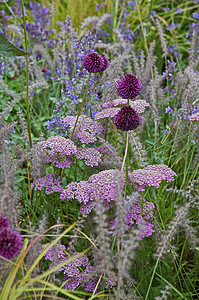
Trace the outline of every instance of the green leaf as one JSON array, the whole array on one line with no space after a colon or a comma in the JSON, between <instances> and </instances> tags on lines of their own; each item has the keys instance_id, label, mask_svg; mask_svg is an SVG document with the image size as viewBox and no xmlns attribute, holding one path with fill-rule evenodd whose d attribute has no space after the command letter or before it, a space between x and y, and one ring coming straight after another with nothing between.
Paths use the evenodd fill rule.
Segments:
<instances>
[{"instance_id":1,"label":"green leaf","mask_svg":"<svg viewBox=\"0 0 199 300\"><path fill-rule=\"evenodd\" d=\"M0 33L0 55L3 56L11 57L12 56L19 56L26 55L26 53L22 51L17 48L12 44Z\"/></svg>"}]
</instances>

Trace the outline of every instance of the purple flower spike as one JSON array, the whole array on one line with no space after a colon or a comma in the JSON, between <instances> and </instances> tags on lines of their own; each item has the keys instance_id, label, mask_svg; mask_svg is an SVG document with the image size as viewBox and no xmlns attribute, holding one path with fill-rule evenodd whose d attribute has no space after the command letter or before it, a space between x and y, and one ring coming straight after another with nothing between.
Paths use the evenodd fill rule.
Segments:
<instances>
[{"instance_id":1,"label":"purple flower spike","mask_svg":"<svg viewBox=\"0 0 199 300\"><path fill-rule=\"evenodd\" d=\"M125 99L132 99L139 95L139 93L143 85L140 79L135 77L134 75L128 74L124 77L117 81L116 86L118 92L121 97Z\"/></svg>"},{"instance_id":2,"label":"purple flower spike","mask_svg":"<svg viewBox=\"0 0 199 300\"><path fill-rule=\"evenodd\" d=\"M0 256L1 256L7 259L10 259L18 255L22 247L22 237L17 231L13 230L10 228L2 228L4 229L0 230Z\"/></svg>"},{"instance_id":3,"label":"purple flower spike","mask_svg":"<svg viewBox=\"0 0 199 300\"><path fill-rule=\"evenodd\" d=\"M141 118L135 110L134 110L129 106L125 106L121 108L121 109L114 117L113 121L117 129L119 129L123 131L127 131L136 129L141 123Z\"/></svg>"},{"instance_id":4,"label":"purple flower spike","mask_svg":"<svg viewBox=\"0 0 199 300\"><path fill-rule=\"evenodd\" d=\"M91 73L95 73L104 71L108 66L109 62L108 61L105 57L104 55L101 55L96 52L89 52L91 53L87 53L84 58L83 61L84 68L89 72Z\"/></svg>"},{"instance_id":5,"label":"purple flower spike","mask_svg":"<svg viewBox=\"0 0 199 300\"><path fill-rule=\"evenodd\" d=\"M2 215L0 215L0 229L5 228L11 227L10 226L10 221L7 219L8 218Z\"/></svg>"}]
</instances>

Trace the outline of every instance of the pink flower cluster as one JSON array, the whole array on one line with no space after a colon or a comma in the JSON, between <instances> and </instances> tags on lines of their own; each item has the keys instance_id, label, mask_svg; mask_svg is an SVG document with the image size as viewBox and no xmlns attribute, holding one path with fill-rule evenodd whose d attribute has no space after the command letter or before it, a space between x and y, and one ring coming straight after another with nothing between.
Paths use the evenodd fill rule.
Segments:
<instances>
[{"instance_id":1,"label":"pink flower cluster","mask_svg":"<svg viewBox=\"0 0 199 300\"><path fill-rule=\"evenodd\" d=\"M54 192L62 192L63 188L60 183L61 177L59 176L58 178L56 174L49 174L46 176L38 179L33 183L31 185L31 189L38 190L42 191L42 188L45 188L45 192L46 194L50 194Z\"/></svg>"},{"instance_id":2,"label":"pink flower cluster","mask_svg":"<svg viewBox=\"0 0 199 300\"><path fill-rule=\"evenodd\" d=\"M70 156L75 154L77 150L77 148L74 143L74 142L61 136L54 136L50 137L45 141L39 143L40 147L44 149L44 155L47 162L50 162L55 163L55 166L62 169L66 168L70 168L71 163L73 163L72 157Z\"/></svg>"},{"instance_id":3,"label":"pink flower cluster","mask_svg":"<svg viewBox=\"0 0 199 300\"><path fill-rule=\"evenodd\" d=\"M168 182L170 182L174 180L174 176L177 176L175 172L171 170L168 166L161 164L159 165L150 165L143 169L134 170L133 172L129 173L129 177L130 181L136 185L138 191L144 191L146 186L157 188L158 188L160 184L164 179Z\"/></svg>"},{"instance_id":4,"label":"pink flower cluster","mask_svg":"<svg viewBox=\"0 0 199 300\"><path fill-rule=\"evenodd\" d=\"M59 197L63 200L67 198L72 199L76 198L80 203L83 203L83 205L80 209L80 214L87 215L95 206L95 201L97 196L102 203L104 209L108 209L113 206L111 202L116 200L116 198L118 191L118 186L116 172L115 170L106 170L91 176L88 181L73 182L66 186L62 193ZM123 189L125 185L125 177L123 174L122 178L121 187Z\"/></svg>"},{"instance_id":5,"label":"pink flower cluster","mask_svg":"<svg viewBox=\"0 0 199 300\"><path fill-rule=\"evenodd\" d=\"M104 130L102 126L98 123L94 121L88 117L84 115L80 115L75 130L74 137L80 140L81 142L86 144L93 143L96 141L97 141L96 135L98 135ZM72 131L74 127L76 120L77 117L69 116L67 116L62 120L70 126L71 130Z\"/></svg>"},{"instance_id":6,"label":"pink flower cluster","mask_svg":"<svg viewBox=\"0 0 199 300\"><path fill-rule=\"evenodd\" d=\"M153 211L155 208L154 204L150 202L147 202L137 201L135 202L134 202L126 216L126 224L131 228L135 228L136 224L140 224L142 225L140 234L140 238L141 240L145 237L147 237L153 234L154 231L153 228L155 226L148 221L151 218L153 218Z\"/></svg>"},{"instance_id":7,"label":"pink flower cluster","mask_svg":"<svg viewBox=\"0 0 199 300\"><path fill-rule=\"evenodd\" d=\"M116 107L119 105L125 105L128 103L126 99L115 99L114 101L105 103L103 106L105 109L95 114L95 120L111 117L112 119L121 109L121 107ZM134 100L136 101L129 100L129 106L138 113L142 113L145 111L146 107L147 107L151 106L144 100L140 100L142 99L138 100Z\"/></svg>"},{"instance_id":8,"label":"pink flower cluster","mask_svg":"<svg viewBox=\"0 0 199 300\"><path fill-rule=\"evenodd\" d=\"M85 164L89 166L98 166L99 162L101 162L101 154L97 149L93 148L78 148L75 156L79 159L84 159Z\"/></svg>"}]
</instances>

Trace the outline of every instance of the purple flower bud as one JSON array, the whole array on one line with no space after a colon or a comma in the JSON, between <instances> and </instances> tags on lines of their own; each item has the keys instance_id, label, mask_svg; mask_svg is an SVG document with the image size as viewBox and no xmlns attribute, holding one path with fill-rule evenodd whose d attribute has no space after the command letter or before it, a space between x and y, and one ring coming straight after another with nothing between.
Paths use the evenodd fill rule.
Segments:
<instances>
[{"instance_id":1,"label":"purple flower bud","mask_svg":"<svg viewBox=\"0 0 199 300\"><path fill-rule=\"evenodd\" d=\"M10 259L18 255L22 247L22 236L17 231L13 230L10 228L2 228L4 229L0 230L0 256L4 257L5 258Z\"/></svg>"},{"instance_id":2,"label":"purple flower bud","mask_svg":"<svg viewBox=\"0 0 199 300\"><path fill-rule=\"evenodd\" d=\"M139 93L143 85L140 79L135 77L135 76L130 74L126 74L125 77L124 77L117 81L116 86L118 92L121 97L125 99L130 99L134 98L139 95Z\"/></svg>"},{"instance_id":3,"label":"purple flower bud","mask_svg":"<svg viewBox=\"0 0 199 300\"><path fill-rule=\"evenodd\" d=\"M125 106L121 108L121 109L114 117L113 121L117 129L121 129L123 131L127 131L136 129L141 123L141 118L135 110L134 110L129 106Z\"/></svg>"}]
</instances>

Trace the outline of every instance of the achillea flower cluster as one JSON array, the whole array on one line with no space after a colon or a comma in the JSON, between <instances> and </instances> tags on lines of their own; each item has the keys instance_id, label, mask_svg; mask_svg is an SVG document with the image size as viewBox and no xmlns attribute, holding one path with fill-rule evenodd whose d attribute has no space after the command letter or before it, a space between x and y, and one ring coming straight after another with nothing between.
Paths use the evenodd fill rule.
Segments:
<instances>
[{"instance_id":1,"label":"achillea flower cluster","mask_svg":"<svg viewBox=\"0 0 199 300\"><path fill-rule=\"evenodd\" d=\"M73 141L70 140L60 136L54 136L50 137L45 141L39 143L40 147L44 149L44 155L47 162L50 162L55 163L55 166L62 169L66 168L70 168L71 163L73 163L73 161L71 157L71 155L75 154L77 149Z\"/></svg>"},{"instance_id":2,"label":"achillea flower cluster","mask_svg":"<svg viewBox=\"0 0 199 300\"><path fill-rule=\"evenodd\" d=\"M19 254L22 247L22 243L23 241L22 237L19 232L18 232L14 230L9 227L3 227L4 225L7 226L8 226L8 222L4 219L4 224L1 229L0 230L0 256L1 256L7 259L11 259Z\"/></svg>"},{"instance_id":3,"label":"achillea flower cluster","mask_svg":"<svg viewBox=\"0 0 199 300\"><path fill-rule=\"evenodd\" d=\"M142 200L141 196L136 192L126 198L123 202L123 228L126 232L129 228L133 229L137 229L137 225L141 225L140 233L139 235L141 240L145 237L151 236L154 231L153 228L155 226L148 221L153 218L153 211L155 208L154 204L150 202L146 202L145 198ZM113 233L114 234L118 235L118 234L121 229L121 220L120 222L117 216L115 219L110 222L109 227Z\"/></svg>"},{"instance_id":4,"label":"achillea flower cluster","mask_svg":"<svg viewBox=\"0 0 199 300\"><path fill-rule=\"evenodd\" d=\"M130 74L126 74L125 77L124 77L117 81L116 86L116 88L120 96L125 99L132 99L139 95L139 93L143 85L140 79L135 77L135 76Z\"/></svg>"},{"instance_id":5,"label":"achillea flower cluster","mask_svg":"<svg viewBox=\"0 0 199 300\"><path fill-rule=\"evenodd\" d=\"M155 208L154 204L150 202L146 202L136 201L138 202L134 202L126 216L126 223L130 228L134 228L137 226L136 225L140 224L142 225L140 233L140 237L141 241L144 237L147 237L153 234L153 232L156 232L153 229L154 225L147 220L153 217L153 212L152 212Z\"/></svg>"},{"instance_id":6,"label":"achillea flower cluster","mask_svg":"<svg viewBox=\"0 0 199 300\"><path fill-rule=\"evenodd\" d=\"M115 99L114 101L105 103L103 106L105 109L95 114L95 120L100 119L111 117L112 119L121 109L121 107L116 107L119 105L125 105L128 103L127 100L123 99ZM146 107L147 107L151 106L144 100L137 100L133 101L129 100L129 105L132 109L138 113L142 113L145 111ZM142 118L141 116L140 118Z\"/></svg>"},{"instance_id":7,"label":"achillea flower cluster","mask_svg":"<svg viewBox=\"0 0 199 300\"><path fill-rule=\"evenodd\" d=\"M80 181L79 183L73 182L66 186L62 193L59 197L63 200L67 198L72 199L76 198L80 203L83 203L83 205L80 209L80 214L86 215L95 207L96 195L102 203L103 209L109 209L112 205L112 201L116 201L118 190L117 175L115 170L106 170L91 176L88 181ZM122 178L121 187L123 189L125 185L125 177L123 174Z\"/></svg>"},{"instance_id":8,"label":"achillea flower cluster","mask_svg":"<svg viewBox=\"0 0 199 300\"><path fill-rule=\"evenodd\" d=\"M136 129L141 123L141 119L140 117L135 110L134 110L129 106L125 106L121 108L121 109L114 117L113 122L115 125L117 129L119 129L123 131L127 131Z\"/></svg>"},{"instance_id":9,"label":"achillea flower cluster","mask_svg":"<svg viewBox=\"0 0 199 300\"><path fill-rule=\"evenodd\" d=\"M108 67L109 63L105 56L103 55L101 55L96 52L89 52L91 53L87 53L84 58L83 61L84 68L90 73L104 72L103 71Z\"/></svg>"},{"instance_id":10,"label":"achillea flower cluster","mask_svg":"<svg viewBox=\"0 0 199 300\"><path fill-rule=\"evenodd\" d=\"M58 270L63 271L65 275L63 279L64 283L64 288L71 290L75 290L78 286L82 285L86 291L94 291L99 280L101 274L97 276L95 272L96 268L90 264L88 257L84 253L77 258L73 258L79 254L74 252L69 256L67 256L67 252L65 250L65 246L61 244L53 246L49 251L44 255L45 259L49 260L55 265L59 264L65 261L66 263L63 267ZM116 285L116 282L111 278L106 278L105 288L107 289ZM67 261L72 258L72 261L67 263Z\"/></svg>"},{"instance_id":11,"label":"achillea flower cluster","mask_svg":"<svg viewBox=\"0 0 199 300\"><path fill-rule=\"evenodd\" d=\"M31 185L31 189L38 190L42 191L42 188L45 188L45 192L46 194L50 194L54 192L62 192L63 188L60 183L61 177L59 176L58 178L56 174L49 174L46 176L38 179L33 183Z\"/></svg>"},{"instance_id":12,"label":"achillea flower cluster","mask_svg":"<svg viewBox=\"0 0 199 300\"><path fill-rule=\"evenodd\" d=\"M93 143L96 141L97 141L96 135L98 135L104 130L102 126L98 123L94 121L88 117L84 115L81 115L78 120L75 130L74 137L80 140L81 142L86 144ZM69 125L72 131L74 127L76 121L76 117L70 116L67 117L62 120Z\"/></svg>"},{"instance_id":13,"label":"achillea flower cluster","mask_svg":"<svg viewBox=\"0 0 199 300\"><path fill-rule=\"evenodd\" d=\"M98 166L99 162L101 162L101 154L97 149L93 148L78 148L76 153L75 156L79 159L84 159L85 164L88 166Z\"/></svg>"},{"instance_id":14,"label":"achillea flower cluster","mask_svg":"<svg viewBox=\"0 0 199 300\"><path fill-rule=\"evenodd\" d=\"M129 100L129 104L137 113L143 113L145 111L146 107L148 107L151 105L145 101L146 100L138 99L133 101L131 100ZM120 105L126 105L128 102L128 100L120 98L121 99L116 99L111 102L107 102L103 104L103 107L106 108L115 107Z\"/></svg>"},{"instance_id":15,"label":"achillea flower cluster","mask_svg":"<svg viewBox=\"0 0 199 300\"><path fill-rule=\"evenodd\" d=\"M171 170L168 166L161 164L159 165L150 165L143 169L134 170L133 172L129 173L129 177L130 181L136 185L138 191L144 191L146 186L157 188L158 188L160 184L164 179L168 182L170 182L174 180L174 176L177 176L175 172Z\"/></svg>"}]
</instances>

